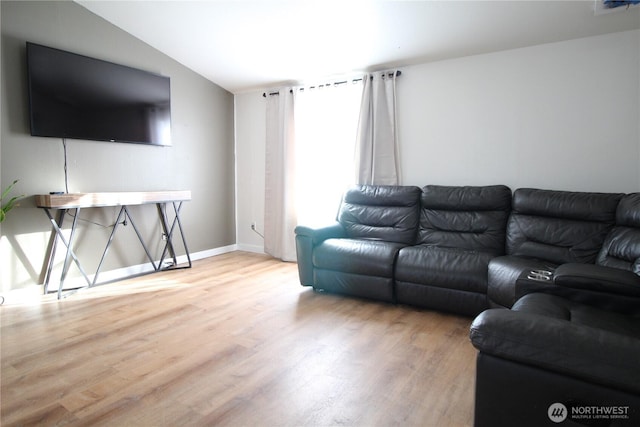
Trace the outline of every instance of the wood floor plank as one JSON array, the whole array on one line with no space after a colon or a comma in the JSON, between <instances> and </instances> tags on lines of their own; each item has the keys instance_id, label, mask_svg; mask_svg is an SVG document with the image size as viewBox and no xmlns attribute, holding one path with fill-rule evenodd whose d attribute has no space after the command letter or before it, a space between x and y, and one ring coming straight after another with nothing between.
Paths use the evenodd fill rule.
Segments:
<instances>
[{"instance_id":1,"label":"wood floor plank","mask_svg":"<svg viewBox=\"0 0 640 427\"><path fill-rule=\"evenodd\" d=\"M0 391L0 422L3 426L44 425L164 426L189 425L327 426L332 425L367 426L470 426L473 418L473 396L476 354L467 337L471 318L316 292L299 285L296 265L278 261L264 255L236 252L196 261L192 269L163 272L81 291L59 302L53 295L43 296L37 304L1 306Z\"/></svg>"}]
</instances>

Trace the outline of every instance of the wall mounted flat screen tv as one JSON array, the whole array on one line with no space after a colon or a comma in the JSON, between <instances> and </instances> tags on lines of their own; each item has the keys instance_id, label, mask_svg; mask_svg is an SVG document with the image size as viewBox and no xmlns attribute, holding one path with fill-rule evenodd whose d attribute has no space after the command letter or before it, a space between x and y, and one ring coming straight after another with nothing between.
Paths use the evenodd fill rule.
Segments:
<instances>
[{"instance_id":1,"label":"wall mounted flat screen tv","mask_svg":"<svg viewBox=\"0 0 640 427\"><path fill-rule=\"evenodd\" d=\"M27 61L29 96L30 124L31 135L35 136L132 143L171 146L171 110L169 77L49 47L27 42Z\"/></svg>"}]
</instances>

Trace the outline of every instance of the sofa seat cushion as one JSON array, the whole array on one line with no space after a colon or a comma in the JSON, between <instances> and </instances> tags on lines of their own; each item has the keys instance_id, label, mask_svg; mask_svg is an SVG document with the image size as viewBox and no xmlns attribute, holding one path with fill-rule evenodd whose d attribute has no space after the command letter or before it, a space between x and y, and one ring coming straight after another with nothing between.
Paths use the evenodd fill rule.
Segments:
<instances>
[{"instance_id":1,"label":"sofa seat cushion","mask_svg":"<svg viewBox=\"0 0 640 427\"><path fill-rule=\"evenodd\" d=\"M313 288L317 291L335 293L393 303L395 302L394 287L394 282L392 278L364 275L331 270L314 269L314 284Z\"/></svg>"},{"instance_id":2,"label":"sofa seat cushion","mask_svg":"<svg viewBox=\"0 0 640 427\"><path fill-rule=\"evenodd\" d=\"M471 327L471 341L478 350L485 353L583 379L592 382L640 394L640 318L602 310L552 295L535 293L521 297L511 310L497 309L486 310L475 319Z\"/></svg>"},{"instance_id":3,"label":"sofa seat cushion","mask_svg":"<svg viewBox=\"0 0 640 427\"><path fill-rule=\"evenodd\" d=\"M347 273L393 278L394 265L398 252L406 245L399 243L376 240L340 238L338 239L327 239L316 247L313 252L313 264L316 269L331 270Z\"/></svg>"},{"instance_id":4,"label":"sofa seat cushion","mask_svg":"<svg viewBox=\"0 0 640 427\"><path fill-rule=\"evenodd\" d=\"M523 272L533 270L553 270L558 266L552 262L531 258L508 255L494 258L489 262L488 269L488 283L487 294L490 305L494 307L502 307L511 308L516 301L516 281Z\"/></svg>"},{"instance_id":5,"label":"sofa seat cushion","mask_svg":"<svg viewBox=\"0 0 640 427\"><path fill-rule=\"evenodd\" d=\"M612 311L603 310L553 295L540 293L523 296L514 306L512 310L518 312L526 313L569 322L575 325L584 326L634 338L640 343L640 318L625 315ZM561 343L562 337L557 334L550 339L557 339L556 343Z\"/></svg>"},{"instance_id":6,"label":"sofa seat cushion","mask_svg":"<svg viewBox=\"0 0 640 427\"><path fill-rule=\"evenodd\" d=\"M402 248L398 256L395 275L397 281L407 282L469 292L486 294L487 283L486 278L488 264L493 255L483 252L462 249L422 245Z\"/></svg>"}]
</instances>

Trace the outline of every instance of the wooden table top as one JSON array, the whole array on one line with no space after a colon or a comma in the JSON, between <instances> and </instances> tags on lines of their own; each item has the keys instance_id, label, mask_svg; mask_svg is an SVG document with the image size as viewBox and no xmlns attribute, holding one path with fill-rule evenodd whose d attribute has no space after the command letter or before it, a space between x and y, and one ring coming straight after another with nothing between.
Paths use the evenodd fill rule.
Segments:
<instances>
[{"instance_id":1,"label":"wooden table top","mask_svg":"<svg viewBox=\"0 0 640 427\"><path fill-rule=\"evenodd\" d=\"M178 191L160 191L138 192L110 192L88 193L74 193L52 194L36 195L36 205L41 208L60 209L64 209L88 207L135 205L183 201L187 201L191 200L191 191L187 190L180 190Z\"/></svg>"}]
</instances>

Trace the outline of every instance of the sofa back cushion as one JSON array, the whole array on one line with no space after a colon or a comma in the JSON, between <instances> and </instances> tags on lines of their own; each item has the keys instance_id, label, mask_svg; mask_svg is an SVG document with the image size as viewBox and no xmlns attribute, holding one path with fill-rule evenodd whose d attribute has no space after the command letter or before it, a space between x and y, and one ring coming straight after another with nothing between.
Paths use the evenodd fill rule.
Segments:
<instances>
[{"instance_id":1,"label":"sofa back cushion","mask_svg":"<svg viewBox=\"0 0 640 427\"><path fill-rule=\"evenodd\" d=\"M418 226L421 188L413 186L393 186L359 185L348 190L345 194L338 215L338 220L345 230L348 238L356 238L380 240L409 244L415 244Z\"/></svg>"},{"instance_id":2,"label":"sofa back cushion","mask_svg":"<svg viewBox=\"0 0 640 427\"><path fill-rule=\"evenodd\" d=\"M512 210L507 227L507 254L542 259L558 264L570 262L594 263L608 233L615 223L616 209L623 194L555 191L534 189L518 189L513 193Z\"/></svg>"},{"instance_id":3,"label":"sofa back cushion","mask_svg":"<svg viewBox=\"0 0 640 427\"><path fill-rule=\"evenodd\" d=\"M498 255L504 254L505 248L505 236L506 224L511 206L511 190L507 187L502 185L488 186L461 186L457 187L429 185L424 187L422 191L420 224L418 243L428 245L486 252Z\"/></svg>"},{"instance_id":4,"label":"sofa back cushion","mask_svg":"<svg viewBox=\"0 0 640 427\"><path fill-rule=\"evenodd\" d=\"M596 264L632 271L637 274L640 274L640 193L633 193L624 196L618 206L616 213L616 222L615 226L607 236L596 260Z\"/></svg>"}]
</instances>

